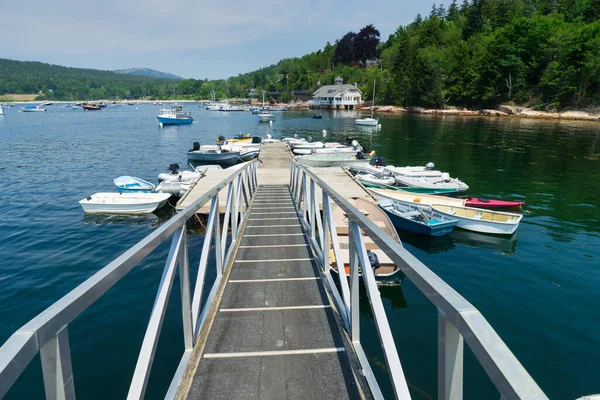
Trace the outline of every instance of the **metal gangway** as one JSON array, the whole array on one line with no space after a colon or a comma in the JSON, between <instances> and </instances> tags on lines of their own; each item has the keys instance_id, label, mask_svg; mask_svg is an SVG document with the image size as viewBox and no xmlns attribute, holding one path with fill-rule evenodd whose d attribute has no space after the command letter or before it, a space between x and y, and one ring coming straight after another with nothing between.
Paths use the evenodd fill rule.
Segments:
<instances>
[{"instance_id":1,"label":"metal gangway","mask_svg":"<svg viewBox=\"0 0 600 400\"><path fill-rule=\"evenodd\" d=\"M335 351L347 355L348 368L352 368L355 387L348 391L349 395L335 397L384 398L363 348L360 333L360 284L364 285L384 356L395 399L409 399L410 395L395 342L387 318L366 251L364 238L368 237L393 261L438 310L438 399L461 399L463 394L463 355L466 342L503 399L546 399L545 395L478 310L311 171L291 160L282 168L289 171L289 185L275 185L257 180L257 162L250 163L225 179L157 229L15 332L0 348L0 398L6 394L38 353L41 360L45 392L48 399L75 399L74 374L71 364L68 326L161 244L170 240L171 244L132 378L127 399L138 399L144 397L174 279L178 270L181 290L181 307L185 348L167 391L166 398L197 398L187 390L201 377L203 361L210 359L203 351L217 325L216 320L222 312L228 285L233 285L231 271L235 270L243 241L256 234L249 227L270 210L260 211L260 198L275 191L286 201L286 221L298 222L299 229L293 233L307 244L311 255L304 260L316 266L314 277L306 277L325 290L320 306L336 316L329 319L329 332L337 337ZM185 224L206 204L210 206L195 284L190 281L188 233ZM333 202L348 216L350 264L349 275L341 268L333 274L330 265L330 248L339 260L341 251L332 210ZM216 279L211 287L205 282L210 256L215 258ZM227 192L224 215L219 213L219 194L222 190ZM307 390L286 394L291 397L306 397L312 382L306 381ZM238 359L248 356L265 356L261 354L241 354ZM241 398L241 394L232 392L230 398ZM328 371L310 375L317 379ZM262 250L268 256L268 246ZM285 237L277 232L270 235Z\"/></svg>"}]
</instances>

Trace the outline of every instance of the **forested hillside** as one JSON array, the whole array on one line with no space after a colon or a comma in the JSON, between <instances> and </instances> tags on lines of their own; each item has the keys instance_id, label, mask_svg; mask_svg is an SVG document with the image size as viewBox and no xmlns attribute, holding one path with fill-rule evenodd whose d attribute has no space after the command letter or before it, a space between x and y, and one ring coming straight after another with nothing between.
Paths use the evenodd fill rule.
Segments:
<instances>
[{"instance_id":1,"label":"forested hillside","mask_svg":"<svg viewBox=\"0 0 600 400\"><path fill-rule=\"evenodd\" d=\"M357 83L367 99L371 98L373 81L377 79L377 104L432 107L460 106L465 107L493 107L501 103L511 102L547 110L563 108L592 108L600 106L600 0L465 0L460 4L455 0L451 4L434 6L428 16L417 15L414 21L406 26L400 26L386 41L380 42L380 32L371 24L356 32L349 32L332 44L328 42L324 48L299 58L284 59L274 65L223 80L207 80L185 79L177 82L115 74L110 72L67 68L38 63L22 63L0 59L0 93L43 93L46 98L137 98L144 97L161 99L172 96L199 99L243 97L260 97L263 90L277 100L286 101L295 96L311 94L320 85L331 84L337 75L341 75L346 83Z\"/></svg>"},{"instance_id":2,"label":"forested hillside","mask_svg":"<svg viewBox=\"0 0 600 400\"><path fill-rule=\"evenodd\" d=\"M0 59L0 95L7 93L40 94L39 99L71 100L104 99L130 99L146 97L166 98L174 93L178 84L172 80L167 80L123 74L113 72L90 69L72 68L37 62L28 62Z\"/></svg>"},{"instance_id":3,"label":"forested hillside","mask_svg":"<svg viewBox=\"0 0 600 400\"><path fill-rule=\"evenodd\" d=\"M377 104L432 107L460 106L465 107L492 107L501 103L510 102L547 110L571 107L578 108L592 108L600 106L600 0L466 0L460 5L454 0L451 4L434 6L427 17L417 16L411 24L401 27L384 42L379 43L379 31L370 25L356 33L350 32L323 49L299 58L284 59L275 65L225 80L213 81L184 81L180 87L182 92L206 98L214 87L218 97L245 96L250 87L281 93L281 100L287 100L294 90L315 90L319 84L331 84L337 75L342 76L346 83L356 83L370 99L373 79L378 79ZM366 60L377 58L378 62L374 65Z\"/></svg>"}]
</instances>

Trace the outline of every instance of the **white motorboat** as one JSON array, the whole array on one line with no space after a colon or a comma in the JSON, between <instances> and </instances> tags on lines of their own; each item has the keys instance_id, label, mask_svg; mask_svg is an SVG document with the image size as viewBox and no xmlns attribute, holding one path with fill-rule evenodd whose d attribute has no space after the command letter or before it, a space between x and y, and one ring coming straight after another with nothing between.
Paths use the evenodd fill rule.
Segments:
<instances>
[{"instance_id":1,"label":"white motorboat","mask_svg":"<svg viewBox=\"0 0 600 400\"><path fill-rule=\"evenodd\" d=\"M434 170L435 166L433 163L429 163L424 167L419 166L415 167L408 166L404 167L385 166L384 170L393 174L398 185L427 189L455 189L458 191L466 191L470 187L457 178L451 178L449 174L445 172Z\"/></svg>"},{"instance_id":2,"label":"white motorboat","mask_svg":"<svg viewBox=\"0 0 600 400\"><path fill-rule=\"evenodd\" d=\"M310 167L342 167L361 162L368 163L371 158L363 155L364 159L357 158L357 155L355 155L340 153L342 154L316 154L296 156L295 159L302 165Z\"/></svg>"},{"instance_id":3,"label":"white motorboat","mask_svg":"<svg viewBox=\"0 0 600 400\"><path fill-rule=\"evenodd\" d=\"M373 126L380 127L378 119L374 119L373 116L373 112L375 97L375 89L376 81L374 81L373 92L373 98L371 106L371 116L367 118L358 119L354 120L357 125L368 126Z\"/></svg>"},{"instance_id":4,"label":"white motorboat","mask_svg":"<svg viewBox=\"0 0 600 400\"><path fill-rule=\"evenodd\" d=\"M167 202L171 195L167 193L112 193L100 192L83 199L79 203L85 213L99 213L122 214L139 214L150 213L156 210Z\"/></svg>"},{"instance_id":5,"label":"white motorboat","mask_svg":"<svg viewBox=\"0 0 600 400\"><path fill-rule=\"evenodd\" d=\"M212 169L222 169L221 165L204 165L196 167L193 171L179 171L179 164L170 164L168 170L171 172L165 173L160 173L158 176L158 182L179 182L188 183L193 181L205 175L207 170Z\"/></svg>"},{"instance_id":6,"label":"white motorboat","mask_svg":"<svg viewBox=\"0 0 600 400\"><path fill-rule=\"evenodd\" d=\"M260 153L260 147L242 147L240 150L240 159L245 162L250 161L258 157Z\"/></svg>"},{"instance_id":7,"label":"white motorboat","mask_svg":"<svg viewBox=\"0 0 600 400\"><path fill-rule=\"evenodd\" d=\"M293 143L298 142L306 142L306 139L297 137L297 135L294 136L296 137L286 137L282 139L281 140L281 141L290 145Z\"/></svg>"},{"instance_id":8,"label":"white motorboat","mask_svg":"<svg viewBox=\"0 0 600 400\"><path fill-rule=\"evenodd\" d=\"M29 105L31 106L26 106L21 109L22 112L45 112L46 110L46 109L38 105L37 106Z\"/></svg>"},{"instance_id":9,"label":"white motorboat","mask_svg":"<svg viewBox=\"0 0 600 400\"><path fill-rule=\"evenodd\" d=\"M119 192L151 192L155 190L155 185L149 182L139 178L131 176L121 176L114 179L114 183L116 187Z\"/></svg>"},{"instance_id":10,"label":"white motorboat","mask_svg":"<svg viewBox=\"0 0 600 400\"><path fill-rule=\"evenodd\" d=\"M355 176L356 179L361 182L373 185L384 186L392 186L395 182L394 178L390 176L387 176L381 173L374 174L372 173L357 173Z\"/></svg>"},{"instance_id":11,"label":"white motorboat","mask_svg":"<svg viewBox=\"0 0 600 400\"><path fill-rule=\"evenodd\" d=\"M438 212L451 218L459 219L457 227L467 230L482 233L495 234L512 235L516 230L523 216L522 214L494 211L469 207L450 206L446 205L433 204L431 207Z\"/></svg>"},{"instance_id":12,"label":"white motorboat","mask_svg":"<svg viewBox=\"0 0 600 400\"><path fill-rule=\"evenodd\" d=\"M3 109L1 105L0 108L0 116L1 116L5 115L3 113Z\"/></svg>"}]
</instances>

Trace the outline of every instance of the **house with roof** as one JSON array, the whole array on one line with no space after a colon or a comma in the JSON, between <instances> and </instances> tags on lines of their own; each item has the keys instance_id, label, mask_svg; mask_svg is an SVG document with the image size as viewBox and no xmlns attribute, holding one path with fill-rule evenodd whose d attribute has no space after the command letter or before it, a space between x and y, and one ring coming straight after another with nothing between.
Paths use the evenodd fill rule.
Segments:
<instances>
[{"instance_id":1,"label":"house with roof","mask_svg":"<svg viewBox=\"0 0 600 400\"><path fill-rule=\"evenodd\" d=\"M335 84L323 86L313 93L312 100L308 103L312 106L317 107L352 109L356 108L362 101L362 92L357 88L356 84L344 84L342 78L338 76L335 80Z\"/></svg>"}]
</instances>

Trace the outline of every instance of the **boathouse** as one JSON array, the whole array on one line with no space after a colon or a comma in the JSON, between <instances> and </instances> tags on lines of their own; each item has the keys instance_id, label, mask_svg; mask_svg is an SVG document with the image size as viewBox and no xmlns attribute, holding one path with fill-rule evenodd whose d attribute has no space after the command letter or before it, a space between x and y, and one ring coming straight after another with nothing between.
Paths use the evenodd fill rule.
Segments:
<instances>
[{"instance_id":1,"label":"boathouse","mask_svg":"<svg viewBox=\"0 0 600 400\"><path fill-rule=\"evenodd\" d=\"M362 93L356 86L358 85L344 84L342 78L338 76L335 80L335 84L323 86L313 93L313 97L310 105L314 107L323 107L339 109L353 109L359 105L362 101L361 99Z\"/></svg>"}]
</instances>

